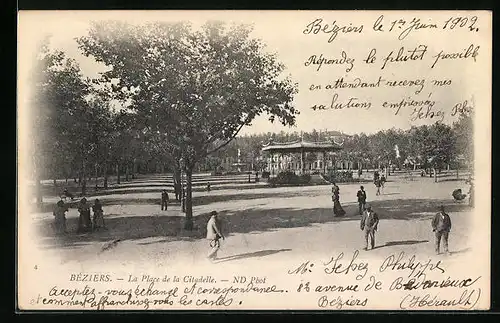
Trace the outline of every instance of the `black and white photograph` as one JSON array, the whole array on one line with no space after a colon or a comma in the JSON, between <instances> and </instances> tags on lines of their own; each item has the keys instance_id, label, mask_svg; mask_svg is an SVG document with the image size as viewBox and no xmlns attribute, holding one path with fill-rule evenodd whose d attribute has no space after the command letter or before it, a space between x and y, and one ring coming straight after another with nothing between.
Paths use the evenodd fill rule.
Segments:
<instances>
[{"instance_id":1,"label":"black and white photograph","mask_svg":"<svg viewBox=\"0 0 500 323\"><path fill-rule=\"evenodd\" d=\"M17 297L19 310L411 310L487 310L490 306L491 170L491 106L492 14L485 11L20 11L18 20L17 195Z\"/></svg>"}]
</instances>

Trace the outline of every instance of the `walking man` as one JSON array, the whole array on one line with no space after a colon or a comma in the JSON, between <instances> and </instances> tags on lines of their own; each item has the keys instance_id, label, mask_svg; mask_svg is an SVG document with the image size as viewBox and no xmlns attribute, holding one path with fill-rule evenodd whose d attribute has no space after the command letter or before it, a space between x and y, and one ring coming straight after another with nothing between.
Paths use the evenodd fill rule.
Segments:
<instances>
[{"instance_id":1,"label":"walking man","mask_svg":"<svg viewBox=\"0 0 500 323\"><path fill-rule=\"evenodd\" d=\"M449 216L445 211L444 206L441 205L439 208L440 212L435 215L432 221L433 232L435 232L435 250L436 254L440 254L440 244L442 239L443 241L444 252L449 255L448 246L448 239L449 233L451 229L451 220Z\"/></svg>"},{"instance_id":2,"label":"walking man","mask_svg":"<svg viewBox=\"0 0 500 323\"><path fill-rule=\"evenodd\" d=\"M357 195L358 202L359 206L359 215L363 215L363 211L365 210L366 198L366 191L364 190L364 186L360 186L360 190L358 190Z\"/></svg>"},{"instance_id":3,"label":"walking man","mask_svg":"<svg viewBox=\"0 0 500 323\"><path fill-rule=\"evenodd\" d=\"M211 260L215 260L217 256L217 253L220 247L220 239L225 239L221 232L218 219L218 215L216 211L211 211L211 216L207 224L207 240L210 240L210 245L211 249L208 258Z\"/></svg>"},{"instance_id":4,"label":"walking man","mask_svg":"<svg viewBox=\"0 0 500 323\"><path fill-rule=\"evenodd\" d=\"M370 205L366 205L366 210L361 219L360 228L364 231L365 245L364 250L368 250L369 239L370 241L371 249L373 249L375 245L375 233L378 228L379 219L377 214L373 211Z\"/></svg>"},{"instance_id":5,"label":"walking man","mask_svg":"<svg viewBox=\"0 0 500 323\"><path fill-rule=\"evenodd\" d=\"M164 189L161 194L161 208L162 212L164 209L166 212L168 204L169 200L168 192Z\"/></svg>"},{"instance_id":6,"label":"walking man","mask_svg":"<svg viewBox=\"0 0 500 323\"><path fill-rule=\"evenodd\" d=\"M386 180L386 179L385 175L382 174L380 178L380 186L382 190L382 194L383 193Z\"/></svg>"},{"instance_id":7,"label":"walking man","mask_svg":"<svg viewBox=\"0 0 500 323\"><path fill-rule=\"evenodd\" d=\"M377 196L381 194L380 190L381 186L381 181L378 177L374 182L375 185L377 189L376 194Z\"/></svg>"}]
</instances>

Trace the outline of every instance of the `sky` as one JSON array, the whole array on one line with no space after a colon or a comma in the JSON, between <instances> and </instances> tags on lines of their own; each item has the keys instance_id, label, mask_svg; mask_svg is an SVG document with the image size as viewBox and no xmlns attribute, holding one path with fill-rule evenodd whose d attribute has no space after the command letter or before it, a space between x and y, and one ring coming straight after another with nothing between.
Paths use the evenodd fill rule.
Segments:
<instances>
[{"instance_id":1,"label":"sky","mask_svg":"<svg viewBox=\"0 0 500 323\"><path fill-rule=\"evenodd\" d=\"M94 77L105 68L90 58L82 56L77 46L75 38L86 34L91 20L125 20L131 23L140 24L150 21L171 21L190 20L195 26L213 19L239 23L250 23L254 25L253 37L262 39L267 46L266 50L277 54L278 58L287 68L285 72L298 84L298 93L294 99L294 105L300 111L295 127L283 127L269 122L266 116L257 117L250 126L244 127L240 134L287 131L335 130L349 134L360 133L373 133L383 129L396 128L406 129L414 125L428 124L441 120L449 124L456 120L451 115L453 105L462 104L466 99L469 106L484 105L483 100L478 98L484 91L485 68L489 67L487 41L490 34L468 32L464 29L451 32L424 30L413 31L403 40L398 39L399 32L374 32L372 28L374 21L383 13L385 28L394 20L403 19L407 24L416 14L393 11L388 13L374 12L303 12L295 11L283 12L267 11L257 12L215 11L135 12L67 12L63 11L47 12L21 12L19 19L19 81L22 85L28 83L29 68L33 61L37 42L50 33L52 47L62 50L69 56L77 60L85 76ZM359 78L366 82L376 82L380 77L386 80L416 80L425 79L425 84L420 93L416 94L417 86L352 89L325 89L326 84L334 84L340 77L349 82ZM307 25L319 17L323 24L335 22L338 26L364 26L361 33L339 33L333 41L328 42L329 35L323 33L313 34L304 34ZM422 120L411 120L412 107L402 107L396 115L396 108L384 107L384 102L424 101L429 99L435 101L432 109L436 117ZM393 58L402 46L405 54L419 46L426 46L426 53L422 60L388 63L382 71L383 58L393 51ZM441 52L464 52L467 46L481 44L478 57L456 60L439 60L434 68L429 68L435 60L431 57ZM368 107L316 110L310 108L315 105L330 107L333 98L344 106L352 98L358 102L372 103ZM312 55L339 60L343 57L355 61L351 64L323 64L318 71L318 65L305 65ZM444 21L445 14L432 12L426 14L422 20L431 23ZM376 61L372 64L363 63L371 49L376 49ZM449 86L434 87L429 83L433 80L452 80ZM322 89L310 91L312 85L321 85ZM428 111L425 103L422 111ZM481 28L487 23L483 19Z\"/></svg>"}]
</instances>

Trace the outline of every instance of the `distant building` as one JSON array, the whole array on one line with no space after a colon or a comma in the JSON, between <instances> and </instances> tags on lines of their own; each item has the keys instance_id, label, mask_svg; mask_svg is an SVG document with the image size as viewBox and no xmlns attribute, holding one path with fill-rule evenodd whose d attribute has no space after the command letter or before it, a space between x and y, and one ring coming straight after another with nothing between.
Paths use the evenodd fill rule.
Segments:
<instances>
[{"instance_id":1,"label":"distant building","mask_svg":"<svg viewBox=\"0 0 500 323\"><path fill-rule=\"evenodd\" d=\"M302 139L298 141L283 143L271 142L263 146L262 151L268 153L267 164L266 170L273 175L283 171L292 171L298 174L304 174L316 172L326 173L328 169L334 167L336 163L333 153L342 149L343 139L333 138L329 141L319 142L307 142ZM313 160L307 156L308 153L313 153Z\"/></svg>"}]
</instances>

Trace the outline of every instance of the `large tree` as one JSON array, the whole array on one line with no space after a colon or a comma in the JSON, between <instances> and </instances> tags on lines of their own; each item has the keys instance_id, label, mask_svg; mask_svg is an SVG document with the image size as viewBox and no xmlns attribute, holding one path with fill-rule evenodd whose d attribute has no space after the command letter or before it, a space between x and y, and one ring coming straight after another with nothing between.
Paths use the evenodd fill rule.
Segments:
<instances>
[{"instance_id":1,"label":"large tree","mask_svg":"<svg viewBox=\"0 0 500 323\"><path fill-rule=\"evenodd\" d=\"M281 76L285 67L277 60L276 56L265 52L262 42L251 37L251 27L242 25L227 26L220 22L208 22L198 30L194 30L187 22L165 23L159 22L136 26L120 22L102 22L92 24L88 35L78 40L83 53L112 68L103 74L105 81L117 80L113 90L129 99L138 119L152 131L166 136L164 144L170 148L187 177L186 206L186 229L192 229L192 197L191 182L193 169L200 160L229 143L245 125L249 125L256 116L267 113L271 122L276 118L284 125L294 125L297 112L292 105L293 96L298 88L289 78Z\"/></svg>"},{"instance_id":2,"label":"large tree","mask_svg":"<svg viewBox=\"0 0 500 323\"><path fill-rule=\"evenodd\" d=\"M42 195L40 182L42 178L55 177L63 174L62 170L81 156L79 148L81 141L85 138L85 133L80 133L80 128L76 121L86 113L87 103L86 98L89 93L89 84L83 78L78 65L74 60L68 58L63 52L50 49L48 38L41 45L32 75L34 82L30 104L31 137L32 139L35 176L37 184L37 202L42 203Z\"/></svg>"}]
</instances>

